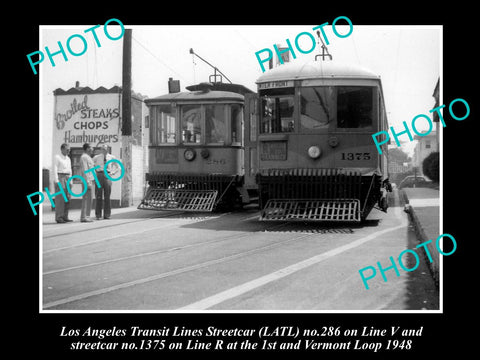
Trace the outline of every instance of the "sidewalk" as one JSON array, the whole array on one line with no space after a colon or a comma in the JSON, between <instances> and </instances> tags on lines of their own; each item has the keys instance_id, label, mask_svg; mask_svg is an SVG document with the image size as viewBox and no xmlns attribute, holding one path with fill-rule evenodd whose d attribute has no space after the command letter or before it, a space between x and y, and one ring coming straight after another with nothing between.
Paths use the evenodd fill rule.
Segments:
<instances>
[{"instance_id":1,"label":"sidewalk","mask_svg":"<svg viewBox=\"0 0 480 360\"><path fill-rule=\"evenodd\" d=\"M417 234L420 243L430 240L433 240L427 246L433 260L431 264L425 256L426 260L430 267L434 279L438 286L439 276L439 253L435 245L437 237L440 235L440 207L439 190L428 188L405 188L401 190L405 201L405 209L409 214L411 220Z\"/></svg>"},{"instance_id":2,"label":"sidewalk","mask_svg":"<svg viewBox=\"0 0 480 360\"><path fill-rule=\"evenodd\" d=\"M137 208L138 204L135 204L129 207L117 208L112 208L111 218L114 219L120 215L122 218L137 217L141 218L142 217L151 216L152 212L150 211L138 210ZM43 205L42 212L42 224L52 224L56 223L55 218L55 211L51 209L51 205L48 203ZM81 209L69 209L69 218L76 222L80 222L80 217ZM91 208L90 218L95 220L95 208Z\"/></svg>"}]
</instances>

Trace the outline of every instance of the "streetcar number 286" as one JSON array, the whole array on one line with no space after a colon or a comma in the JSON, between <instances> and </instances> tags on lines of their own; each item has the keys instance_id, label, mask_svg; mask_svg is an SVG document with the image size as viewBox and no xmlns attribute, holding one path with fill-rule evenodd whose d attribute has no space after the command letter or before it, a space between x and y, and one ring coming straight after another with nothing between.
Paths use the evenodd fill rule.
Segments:
<instances>
[{"instance_id":1,"label":"streetcar number 286","mask_svg":"<svg viewBox=\"0 0 480 360\"><path fill-rule=\"evenodd\" d=\"M348 152L350 153L341 153L341 160L370 160L371 158L371 157L370 153L363 153L357 152L359 153L354 153Z\"/></svg>"}]
</instances>

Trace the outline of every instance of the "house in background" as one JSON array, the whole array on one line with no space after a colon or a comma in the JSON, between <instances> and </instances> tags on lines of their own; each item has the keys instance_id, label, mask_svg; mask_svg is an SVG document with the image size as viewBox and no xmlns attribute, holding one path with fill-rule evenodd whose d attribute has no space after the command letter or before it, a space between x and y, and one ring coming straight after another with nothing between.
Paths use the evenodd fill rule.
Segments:
<instances>
[{"instance_id":1,"label":"house in background","mask_svg":"<svg viewBox=\"0 0 480 360\"><path fill-rule=\"evenodd\" d=\"M425 136L420 136L416 135L413 140L418 140L414 150L414 154L412 160L412 165L414 169L418 175L423 175L423 161L431 152L440 152L439 135L439 117L436 111L433 114L433 118L434 128L431 133ZM439 77L435 86L434 91L432 95L435 101L433 108L439 107Z\"/></svg>"},{"instance_id":2,"label":"house in background","mask_svg":"<svg viewBox=\"0 0 480 360\"><path fill-rule=\"evenodd\" d=\"M417 170L417 175L423 175L423 171L422 166L423 161L430 153L438 151L439 146L438 141L437 131L432 131L431 133L425 136L420 136L416 135L413 139L418 141L415 147L413 156L412 161L413 168Z\"/></svg>"}]
</instances>

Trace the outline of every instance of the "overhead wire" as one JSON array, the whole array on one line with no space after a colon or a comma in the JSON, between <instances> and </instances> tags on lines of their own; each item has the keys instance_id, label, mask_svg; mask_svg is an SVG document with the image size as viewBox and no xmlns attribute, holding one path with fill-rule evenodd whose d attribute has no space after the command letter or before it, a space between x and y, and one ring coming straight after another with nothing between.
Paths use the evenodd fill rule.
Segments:
<instances>
[{"instance_id":1,"label":"overhead wire","mask_svg":"<svg viewBox=\"0 0 480 360\"><path fill-rule=\"evenodd\" d=\"M355 39L355 33L353 33L352 40L355 56L359 65L363 65L362 64L358 55Z\"/></svg>"},{"instance_id":2,"label":"overhead wire","mask_svg":"<svg viewBox=\"0 0 480 360\"><path fill-rule=\"evenodd\" d=\"M139 41L139 40L132 36L132 39L147 52L155 59L160 63L185 81L189 81L172 68L162 60L155 54Z\"/></svg>"}]
</instances>

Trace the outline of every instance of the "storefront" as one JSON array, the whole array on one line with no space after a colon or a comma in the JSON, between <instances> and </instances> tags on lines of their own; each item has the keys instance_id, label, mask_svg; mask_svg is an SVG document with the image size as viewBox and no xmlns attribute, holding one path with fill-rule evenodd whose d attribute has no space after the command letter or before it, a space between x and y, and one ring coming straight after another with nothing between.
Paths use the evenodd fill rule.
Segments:
<instances>
[{"instance_id":1,"label":"storefront","mask_svg":"<svg viewBox=\"0 0 480 360\"><path fill-rule=\"evenodd\" d=\"M88 143L95 149L94 155L99 152L99 146L105 144L109 147L110 153L125 164L129 162L131 166L131 176L126 176L119 181L112 183L111 204L115 207L132 205L141 199L143 195L145 174L148 162L147 156L148 136L148 110L144 103L144 98L140 95L132 92L132 136L123 137L121 132L122 124L121 102L122 90L118 85L108 89L101 87L94 90L88 87L80 87L77 81L76 86L68 90L58 89L54 90L54 110L52 148L53 159L59 153L61 144L66 143L70 145L70 153L73 175L80 175L80 157L83 152L83 144ZM72 180L72 192L81 194L82 190L81 180L77 179ZM72 198L71 207L79 207L80 198ZM126 192L124 181L128 181L131 191ZM53 177L50 175L50 188L53 189Z\"/></svg>"}]
</instances>

